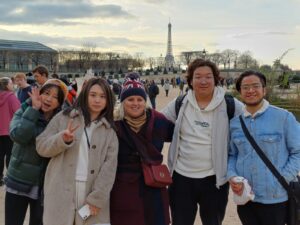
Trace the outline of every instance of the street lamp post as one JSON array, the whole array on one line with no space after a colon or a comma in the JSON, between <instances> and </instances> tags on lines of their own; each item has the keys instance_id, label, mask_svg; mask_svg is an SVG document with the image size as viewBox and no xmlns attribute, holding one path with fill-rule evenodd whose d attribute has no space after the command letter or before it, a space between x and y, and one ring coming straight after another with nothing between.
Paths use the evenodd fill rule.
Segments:
<instances>
[{"instance_id":1,"label":"street lamp post","mask_svg":"<svg viewBox=\"0 0 300 225\"><path fill-rule=\"evenodd\" d=\"M205 61L207 52L205 49L205 47L202 52L203 58Z\"/></svg>"}]
</instances>

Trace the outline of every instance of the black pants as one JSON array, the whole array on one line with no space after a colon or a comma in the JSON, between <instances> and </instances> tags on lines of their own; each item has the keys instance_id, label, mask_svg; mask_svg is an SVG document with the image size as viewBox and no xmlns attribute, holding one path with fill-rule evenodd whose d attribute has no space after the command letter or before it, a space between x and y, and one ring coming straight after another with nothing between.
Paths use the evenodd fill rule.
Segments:
<instances>
[{"instance_id":1,"label":"black pants","mask_svg":"<svg viewBox=\"0 0 300 225\"><path fill-rule=\"evenodd\" d=\"M6 192L5 201L5 225L23 225L26 214L27 209L29 204L30 206L30 218L29 225L42 225L43 209L40 199L34 200L30 198L27 197Z\"/></svg>"},{"instance_id":2,"label":"black pants","mask_svg":"<svg viewBox=\"0 0 300 225\"><path fill-rule=\"evenodd\" d=\"M7 169L9 164L11 153L11 151L13 146L13 142L10 138L9 136L0 136L0 178L4 177L3 176L4 166L4 161L6 161L6 167Z\"/></svg>"},{"instance_id":3,"label":"black pants","mask_svg":"<svg viewBox=\"0 0 300 225\"><path fill-rule=\"evenodd\" d=\"M199 211L201 220L203 225L221 225L225 215L226 205L227 207L229 187L228 183L225 184L218 189L216 186L216 176L211 176L204 178L198 179L190 178L186 177L174 172L173 177L173 183L169 189L170 201L172 220L172 225L193 225L195 220L196 215L198 206L200 207Z\"/></svg>"},{"instance_id":4,"label":"black pants","mask_svg":"<svg viewBox=\"0 0 300 225\"><path fill-rule=\"evenodd\" d=\"M248 203L242 206L238 206L237 209L238 214L241 221L243 225L284 225L286 221L287 215L287 202L280 203L274 204L264 204L252 202L248 202Z\"/></svg>"},{"instance_id":5,"label":"black pants","mask_svg":"<svg viewBox=\"0 0 300 225\"><path fill-rule=\"evenodd\" d=\"M153 109L156 109L156 97L150 97L150 101Z\"/></svg>"},{"instance_id":6,"label":"black pants","mask_svg":"<svg viewBox=\"0 0 300 225\"><path fill-rule=\"evenodd\" d=\"M168 94L169 90L165 90L166 96L167 98L168 96Z\"/></svg>"}]
</instances>

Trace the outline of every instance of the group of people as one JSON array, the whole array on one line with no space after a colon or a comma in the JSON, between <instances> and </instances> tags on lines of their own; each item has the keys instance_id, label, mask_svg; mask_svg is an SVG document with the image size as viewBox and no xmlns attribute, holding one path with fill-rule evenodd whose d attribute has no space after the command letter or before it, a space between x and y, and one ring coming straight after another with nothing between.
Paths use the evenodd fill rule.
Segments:
<instances>
[{"instance_id":1,"label":"group of people","mask_svg":"<svg viewBox=\"0 0 300 225\"><path fill-rule=\"evenodd\" d=\"M234 178L241 177L247 181L255 196L253 200L247 201L242 205L238 205L237 212L243 225L285 225L287 216L287 193L261 160L248 141L242 129L240 120L244 121L251 134L277 169L288 182L295 180L300 169L300 125L289 111L272 106L265 98L267 81L264 75L255 71L246 71L240 75L236 82L236 88L240 95L240 101L226 94L223 88L219 86L219 71L215 64L207 60L195 59L187 68L187 83L189 88L186 94L174 99L159 112L148 105L145 87L137 73L131 72L126 75L120 94L120 103L116 108L114 94L107 81L101 78L92 78L85 82L74 103L67 107L63 107L68 95L68 88L65 83L58 79L46 79L43 83L40 74L33 73L40 87L31 87L28 99L21 104L17 102L4 106L10 109L1 119L13 117L10 122L1 123L0 136L1 151L8 139L13 141L13 148L6 175L5 225L23 225L28 205L30 205L30 225L78 225L82 224L97 225L181 225L193 225L199 207L200 217L203 225L221 225L225 215L230 186L235 196L243 196L245 185ZM168 186L154 187L146 184L142 165L161 165L163 160L162 150L165 142L171 142L168 154L168 166L173 182ZM11 92L12 82L6 78L0 78L0 96L17 99ZM86 204L90 215L86 219L81 217L78 212Z\"/></svg>"}]
</instances>

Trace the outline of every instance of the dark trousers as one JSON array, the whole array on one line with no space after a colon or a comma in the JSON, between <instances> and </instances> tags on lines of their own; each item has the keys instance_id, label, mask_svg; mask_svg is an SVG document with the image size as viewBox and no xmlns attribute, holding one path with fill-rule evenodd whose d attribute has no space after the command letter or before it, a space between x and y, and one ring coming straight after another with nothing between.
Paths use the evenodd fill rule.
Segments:
<instances>
[{"instance_id":1,"label":"dark trousers","mask_svg":"<svg viewBox=\"0 0 300 225\"><path fill-rule=\"evenodd\" d=\"M168 94L169 90L165 90L166 96L167 98L168 96Z\"/></svg>"},{"instance_id":2,"label":"dark trousers","mask_svg":"<svg viewBox=\"0 0 300 225\"><path fill-rule=\"evenodd\" d=\"M238 214L241 221L243 225L283 225L286 223L287 215L287 202L280 203L274 204L264 204L253 202L248 202L248 203L242 206L238 206L237 209Z\"/></svg>"},{"instance_id":3,"label":"dark trousers","mask_svg":"<svg viewBox=\"0 0 300 225\"><path fill-rule=\"evenodd\" d=\"M156 109L156 97L150 97L150 101L153 109Z\"/></svg>"},{"instance_id":4,"label":"dark trousers","mask_svg":"<svg viewBox=\"0 0 300 225\"><path fill-rule=\"evenodd\" d=\"M193 225L195 220L196 215L198 206L199 206L200 217L203 225L221 225L225 215L226 205L227 207L229 187L228 183L225 184L218 189L216 186L216 176L211 176L197 179L191 178L186 177L174 172L173 177L173 182L169 189L170 201L172 220L172 225Z\"/></svg>"},{"instance_id":5,"label":"dark trousers","mask_svg":"<svg viewBox=\"0 0 300 225\"><path fill-rule=\"evenodd\" d=\"M6 192L5 201L5 225L23 225L26 214L27 209L29 204L30 208L30 218L29 225L42 225L43 209L40 199L34 200L30 198L27 197Z\"/></svg>"},{"instance_id":6,"label":"dark trousers","mask_svg":"<svg viewBox=\"0 0 300 225\"><path fill-rule=\"evenodd\" d=\"M9 163L12 149L13 145L13 141L11 140L9 136L0 136L0 178L4 177L3 176L4 166L4 161L6 161L6 168L8 168Z\"/></svg>"}]
</instances>

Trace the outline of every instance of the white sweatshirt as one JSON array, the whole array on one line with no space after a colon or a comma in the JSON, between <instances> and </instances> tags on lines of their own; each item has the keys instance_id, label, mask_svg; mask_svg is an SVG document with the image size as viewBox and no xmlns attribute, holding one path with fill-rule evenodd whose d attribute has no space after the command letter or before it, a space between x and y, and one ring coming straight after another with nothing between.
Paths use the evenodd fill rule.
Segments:
<instances>
[{"instance_id":1,"label":"white sweatshirt","mask_svg":"<svg viewBox=\"0 0 300 225\"><path fill-rule=\"evenodd\" d=\"M203 110L201 110L197 103L194 92L190 91L187 95L187 106L183 116L182 125L180 131L180 142L178 159L176 164L175 171L184 176L192 178L203 178L215 174L212 161L212 122L213 110L223 101L225 93L224 89L220 87L215 87L213 97L211 101L207 107Z\"/></svg>"}]
</instances>

